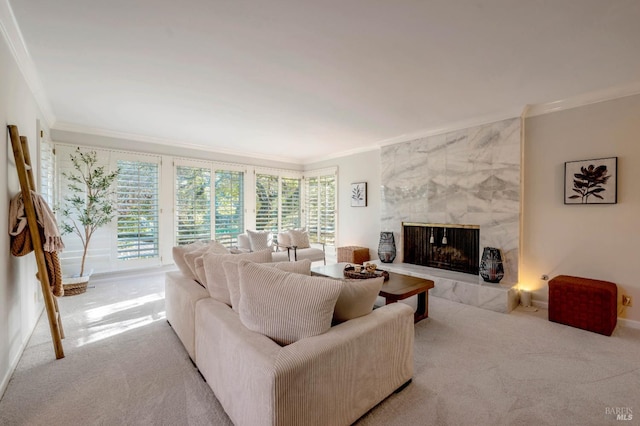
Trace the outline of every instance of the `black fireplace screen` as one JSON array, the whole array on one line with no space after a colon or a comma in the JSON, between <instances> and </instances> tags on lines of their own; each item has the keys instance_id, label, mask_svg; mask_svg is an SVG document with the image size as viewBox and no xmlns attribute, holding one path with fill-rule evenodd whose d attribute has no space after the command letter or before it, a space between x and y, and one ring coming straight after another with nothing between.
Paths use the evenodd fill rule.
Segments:
<instances>
[{"instance_id":1,"label":"black fireplace screen","mask_svg":"<svg viewBox=\"0 0 640 426\"><path fill-rule=\"evenodd\" d=\"M404 262L419 265L478 275L479 271L479 230L478 226L465 225L403 224L403 236Z\"/></svg>"}]
</instances>

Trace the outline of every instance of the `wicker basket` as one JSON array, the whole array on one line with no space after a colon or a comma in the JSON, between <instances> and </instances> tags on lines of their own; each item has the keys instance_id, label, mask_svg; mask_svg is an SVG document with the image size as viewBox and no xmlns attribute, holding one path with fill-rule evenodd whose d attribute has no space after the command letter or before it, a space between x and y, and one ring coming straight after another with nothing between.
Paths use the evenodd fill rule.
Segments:
<instances>
[{"instance_id":1,"label":"wicker basket","mask_svg":"<svg viewBox=\"0 0 640 426\"><path fill-rule=\"evenodd\" d=\"M344 269L344 276L348 278L355 279L368 279L372 278L383 277L386 282L389 278L389 272L377 269L372 272L367 271L363 268L360 272L356 272L354 266L347 264Z\"/></svg>"},{"instance_id":2,"label":"wicker basket","mask_svg":"<svg viewBox=\"0 0 640 426\"><path fill-rule=\"evenodd\" d=\"M64 296L69 296L81 294L86 292L90 276L82 276L80 277L64 277L63 280Z\"/></svg>"}]
</instances>

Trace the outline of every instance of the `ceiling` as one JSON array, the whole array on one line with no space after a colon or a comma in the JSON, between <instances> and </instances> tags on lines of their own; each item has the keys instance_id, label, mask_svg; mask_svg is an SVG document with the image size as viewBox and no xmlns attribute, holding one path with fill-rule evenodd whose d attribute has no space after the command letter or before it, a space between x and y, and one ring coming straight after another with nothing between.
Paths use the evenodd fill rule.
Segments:
<instances>
[{"instance_id":1,"label":"ceiling","mask_svg":"<svg viewBox=\"0 0 640 426\"><path fill-rule=\"evenodd\" d=\"M640 82L640 1L634 0L385 0L276 0L266 1L222 0L116 0L93 2L83 0L9 0L50 109L54 128L109 135L123 135L135 139L303 163L398 142L467 122L519 116L526 104L542 104L605 90L636 85Z\"/></svg>"}]
</instances>

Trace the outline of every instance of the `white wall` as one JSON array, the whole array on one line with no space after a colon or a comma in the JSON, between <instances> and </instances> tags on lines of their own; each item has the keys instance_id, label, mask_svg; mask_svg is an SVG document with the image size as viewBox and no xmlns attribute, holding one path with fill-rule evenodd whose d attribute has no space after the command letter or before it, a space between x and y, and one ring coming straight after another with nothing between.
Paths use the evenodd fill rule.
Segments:
<instances>
[{"instance_id":1,"label":"white wall","mask_svg":"<svg viewBox=\"0 0 640 426\"><path fill-rule=\"evenodd\" d=\"M35 278L36 265L33 253L21 258L11 257L9 249L10 244L7 229L9 200L20 191L10 139L7 132L4 128L2 132L3 147L0 151L0 163L2 167L0 174L0 188L3 188L3 195L0 199L0 225L3 229L0 233L0 394L4 392L9 379L31 334L43 307L42 297L39 284ZM4 37L0 36L0 120L4 126L11 124L18 126L21 135L27 136L33 161L37 161L37 120L41 117L35 101L12 56ZM51 345L51 357L55 360L55 354Z\"/></svg>"},{"instance_id":2,"label":"white wall","mask_svg":"<svg viewBox=\"0 0 640 426\"><path fill-rule=\"evenodd\" d=\"M562 274L612 281L618 285L618 298L622 293L634 296L635 306L622 312L619 317L640 321L640 270L639 266L640 226L640 94L554 113L529 118L525 121L523 238L521 276L520 284L534 290L534 299L548 300L548 286L540 278L544 273L551 277ZM618 203L611 205L563 205L564 162L618 156Z\"/></svg>"},{"instance_id":3,"label":"white wall","mask_svg":"<svg viewBox=\"0 0 640 426\"><path fill-rule=\"evenodd\" d=\"M311 170L333 166L338 166L338 223L336 247L355 245L369 248L371 259L377 259L377 252L380 229L380 211L381 189L380 178L381 174L380 167L380 150L376 149L370 151L339 158L306 165L304 170ZM367 207L350 207L351 184L357 182L367 182L368 198Z\"/></svg>"}]
</instances>

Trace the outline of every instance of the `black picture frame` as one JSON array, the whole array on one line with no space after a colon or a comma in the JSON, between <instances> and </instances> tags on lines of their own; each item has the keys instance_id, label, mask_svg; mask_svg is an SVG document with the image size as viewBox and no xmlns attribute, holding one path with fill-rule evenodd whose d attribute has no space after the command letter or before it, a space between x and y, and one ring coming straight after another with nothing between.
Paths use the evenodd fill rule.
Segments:
<instances>
[{"instance_id":1,"label":"black picture frame","mask_svg":"<svg viewBox=\"0 0 640 426\"><path fill-rule=\"evenodd\" d=\"M364 182L351 183L351 207L367 207L367 184L368 183Z\"/></svg>"},{"instance_id":2,"label":"black picture frame","mask_svg":"<svg viewBox=\"0 0 640 426\"><path fill-rule=\"evenodd\" d=\"M591 204L617 204L617 163L618 157L600 158L565 162L564 204L576 204L580 205Z\"/></svg>"}]
</instances>

